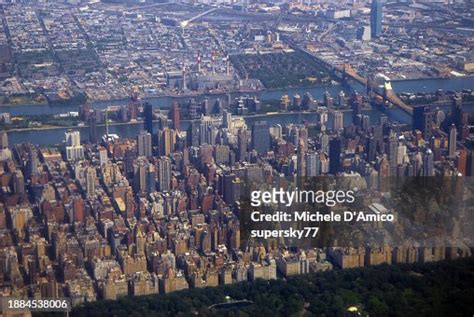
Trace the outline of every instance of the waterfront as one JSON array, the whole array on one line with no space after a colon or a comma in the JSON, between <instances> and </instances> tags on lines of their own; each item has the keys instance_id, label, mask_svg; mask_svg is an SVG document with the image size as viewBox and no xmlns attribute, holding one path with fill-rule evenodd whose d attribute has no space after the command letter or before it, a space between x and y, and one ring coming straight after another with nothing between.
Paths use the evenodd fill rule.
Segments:
<instances>
[{"instance_id":1,"label":"waterfront","mask_svg":"<svg viewBox=\"0 0 474 317\"><path fill-rule=\"evenodd\" d=\"M431 79L400 81L394 81L392 85L396 92L433 92L439 89L450 90L462 90L474 87L474 77L467 78ZM308 91L316 99L321 100L326 90L334 97L342 90L349 94L352 90L363 91L363 86L351 83L351 87L344 87L340 85L329 85L306 88L296 88L265 90L248 95L256 95L263 101L279 99L282 95L287 94L291 96L297 93L301 95ZM30 142L41 145L61 143L64 138L64 134L69 128L55 128L57 129L20 131L9 132L9 137L13 143ZM260 120L265 120L272 124L300 123L304 121L317 122L319 118L317 113L282 113L282 114L246 117L247 124ZM55 114L70 111L78 111L77 106L18 106L14 107L4 107L0 111L9 111L12 115L37 114ZM123 138L134 138L143 127L143 123L137 122L127 124L111 125L109 131L118 135ZM170 107L172 100L176 99L180 102L185 102L189 97L158 97L145 100L152 104L155 108L166 109ZM411 123L411 116L397 108L385 109L385 113L391 120L403 123ZM126 100L121 101L99 102L93 103L93 107L101 109L111 105L127 104ZM378 121L382 112L374 109L369 112L372 124ZM76 127L81 131L81 135L84 140L88 139L88 127ZM344 124L348 125L351 121L351 111L344 113ZM105 126L98 126L99 135L105 134ZM183 120L181 129L186 130L189 123ZM469 105L467 111L472 112L474 107ZM331 114L329 120L329 128L332 124ZM226 95L212 97L228 98ZM230 98L234 98L239 95L235 93ZM199 96L197 101L205 97ZM157 122L154 127L157 129Z\"/></svg>"},{"instance_id":2,"label":"waterfront","mask_svg":"<svg viewBox=\"0 0 474 317\"><path fill-rule=\"evenodd\" d=\"M254 95L259 97L262 101L275 100L286 94L292 96L297 93L303 96L307 91L315 98L321 100L325 91L328 91L332 96L336 96L342 89L347 94L354 90L364 92L366 88L356 82L351 82L349 87L337 84L327 85L318 85L313 87L299 88L291 88L271 89L253 92L254 93L230 93L231 99L242 95ZM398 81L392 81L392 88L398 93L434 92L439 89L450 90L455 90L472 89L474 86L474 77L470 77L439 79L429 79ZM73 111L77 111L78 107L74 105L69 106L67 105L27 105L23 106L10 106L0 107L0 112L8 112L13 116L22 115L58 114ZM169 96L159 96L161 97L144 98L143 101L149 102L156 108L169 109L173 100L184 102L192 98L188 96L171 97ZM124 99L123 100L97 101L91 103L94 108L102 109L108 106L127 104L128 100ZM211 99L220 98L224 100L229 97L225 94L219 95L211 95ZM199 101L203 99L205 95L191 97Z\"/></svg>"}]
</instances>

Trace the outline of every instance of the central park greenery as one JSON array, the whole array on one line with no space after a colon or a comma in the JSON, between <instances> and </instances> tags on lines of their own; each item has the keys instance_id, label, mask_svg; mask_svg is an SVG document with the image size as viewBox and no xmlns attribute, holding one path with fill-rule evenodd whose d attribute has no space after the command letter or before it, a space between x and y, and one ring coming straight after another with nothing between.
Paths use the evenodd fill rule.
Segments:
<instances>
[{"instance_id":1,"label":"central park greenery","mask_svg":"<svg viewBox=\"0 0 474 317\"><path fill-rule=\"evenodd\" d=\"M281 279L268 281L260 280L212 288L192 289L161 295L154 295L138 297L125 297L115 301L98 301L75 308L72 312L72 316L187 316L191 315L210 316L353 316L347 308L356 306L362 316L434 316L473 316L474 312L474 258L466 258L457 260L423 264L383 265L353 269L339 270L295 276L285 280ZM216 309L209 306L226 301L226 297L235 300L249 300L253 304L242 307L233 306Z\"/></svg>"}]
</instances>

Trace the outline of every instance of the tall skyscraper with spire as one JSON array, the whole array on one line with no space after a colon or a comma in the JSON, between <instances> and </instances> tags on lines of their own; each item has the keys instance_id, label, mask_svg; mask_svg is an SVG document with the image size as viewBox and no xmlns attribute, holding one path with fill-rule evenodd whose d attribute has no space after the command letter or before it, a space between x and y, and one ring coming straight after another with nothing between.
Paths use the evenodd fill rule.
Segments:
<instances>
[{"instance_id":1,"label":"tall skyscraper with spire","mask_svg":"<svg viewBox=\"0 0 474 317\"><path fill-rule=\"evenodd\" d=\"M381 35L382 29L382 5L380 1L381 0L372 0L371 7L370 19L371 35L372 38L377 38Z\"/></svg>"}]
</instances>

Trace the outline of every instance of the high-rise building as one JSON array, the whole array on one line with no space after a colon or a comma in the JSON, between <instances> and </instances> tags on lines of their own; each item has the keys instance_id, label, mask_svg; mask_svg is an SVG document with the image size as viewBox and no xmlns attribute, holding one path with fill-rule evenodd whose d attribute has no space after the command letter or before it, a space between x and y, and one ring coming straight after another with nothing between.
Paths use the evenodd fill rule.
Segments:
<instances>
[{"instance_id":1,"label":"high-rise building","mask_svg":"<svg viewBox=\"0 0 474 317\"><path fill-rule=\"evenodd\" d=\"M367 141L366 156L367 154L367 161L374 161L376 157L377 149L377 140L372 136L371 135Z\"/></svg>"},{"instance_id":2,"label":"high-rise building","mask_svg":"<svg viewBox=\"0 0 474 317\"><path fill-rule=\"evenodd\" d=\"M388 143L388 150L389 154L388 159L389 157L390 175L392 176L396 176L397 166L398 166L397 157L398 141L396 135L392 134L389 138Z\"/></svg>"},{"instance_id":3,"label":"high-rise building","mask_svg":"<svg viewBox=\"0 0 474 317\"><path fill-rule=\"evenodd\" d=\"M270 147L270 138L269 129L268 125L266 121L261 121L259 122L255 122L252 126L252 148L258 152L259 153L264 153L268 151Z\"/></svg>"},{"instance_id":4,"label":"high-rise building","mask_svg":"<svg viewBox=\"0 0 474 317\"><path fill-rule=\"evenodd\" d=\"M308 177L312 177L320 175L320 154L316 152L308 152L305 154L306 166L306 176Z\"/></svg>"},{"instance_id":5,"label":"high-rise building","mask_svg":"<svg viewBox=\"0 0 474 317\"><path fill-rule=\"evenodd\" d=\"M397 165L400 165L405 163L406 162L407 154L407 146L404 144L399 144L398 148L397 149Z\"/></svg>"},{"instance_id":6,"label":"high-rise building","mask_svg":"<svg viewBox=\"0 0 474 317\"><path fill-rule=\"evenodd\" d=\"M320 120L321 131L325 131L327 126L328 118L328 112L325 110L323 110L320 114L319 120Z\"/></svg>"},{"instance_id":7,"label":"high-rise building","mask_svg":"<svg viewBox=\"0 0 474 317\"><path fill-rule=\"evenodd\" d=\"M97 131L97 115L96 111L94 111L90 114L88 122L89 126L89 136L90 142L94 144L97 143L98 138Z\"/></svg>"},{"instance_id":8,"label":"high-rise building","mask_svg":"<svg viewBox=\"0 0 474 317\"><path fill-rule=\"evenodd\" d=\"M195 99L190 99L188 106L189 108L189 116L191 120L197 119L198 117L198 105Z\"/></svg>"},{"instance_id":9,"label":"high-rise building","mask_svg":"<svg viewBox=\"0 0 474 317\"><path fill-rule=\"evenodd\" d=\"M428 141L431 139L434 120L435 113L428 108L430 107L424 106L418 106L413 109L412 123L412 127L413 131L418 130L422 132L424 139Z\"/></svg>"},{"instance_id":10,"label":"high-rise building","mask_svg":"<svg viewBox=\"0 0 474 317\"><path fill-rule=\"evenodd\" d=\"M76 160L80 160L84 158L84 150L80 142L80 132L78 131L69 131L65 133L66 145L66 154L67 160L76 161Z\"/></svg>"},{"instance_id":11,"label":"high-rise building","mask_svg":"<svg viewBox=\"0 0 474 317\"><path fill-rule=\"evenodd\" d=\"M381 35L382 29L382 5L380 0L372 0L371 7L370 17L371 35L372 38L377 38Z\"/></svg>"},{"instance_id":12,"label":"high-rise building","mask_svg":"<svg viewBox=\"0 0 474 317\"><path fill-rule=\"evenodd\" d=\"M175 101L173 101L172 106L171 112L172 126L173 129L178 130L180 129L180 109L178 103Z\"/></svg>"},{"instance_id":13,"label":"high-rise building","mask_svg":"<svg viewBox=\"0 0 474 317\"><path fill-rule=\"evenodd\" d=\"M331 95L328 91L325 91L323 95L323 103L325 107L332 107L333 103L333 99Z\"/></svg>"},{"instance_id":14,"label":"high-rise building","mask_svg":"<svg viewBox=\"0 0 474 317\"><path fill-rule=\"evenodd\" d=\"M340 107L344 107L345 105L345 93L341 90L338 95L338 106Z\"/></svg>"},{"instance_id":15,"label":"high-rise building","mask_svg":"<svg viewBox=\"0 0 474 317\"><path fill-rule=\"evenodd\" d=\"M423 157L423 176L434 176L434 158L433 153L431 149L427 149Z\"/></svg>"},{"instance_id":16,"label":"high-rise building","mask_svg":"<svg viewBox=\"0 0 474 317\"><path fill-rule=\"evenodd\" d=\"M137 136L137 140L138 156L151 157L152 155L152 137L150 133L145 131L141 131Z\"/></svg>"},{"instance_id":17,"label":"high-rise building","mask_svg":"<svg viewBox=\"0 0 474 317\"><path fill-rule=\"evenodd\" d=\"M357 39L359 40L366 41L370 41L371 39L371 30L369 26L367 25L361 25L357 28L356 35Z\"/></svg>"},{"instance_id":18,"label":"high-rise building","mask_svg":"<svg viewBox=\"0 0 474 317\"><path fill-rule=\"evenodd\" d=\"M326 153L330 152L329 151L329 136L326 134L322 134L320 138L321 148L322 151Z\"/></svg>"},{"instance_id":19,"label":"high-rise building","mask_svg":"<svg viewBox=\"0 0 474 317\"><path fill-rule=\"evenodd\" d=\"M283 130L281 125L280 124L276 124L272 126L271 126L269 130L270 132L271 137L276 139L280 139L282 138Z\"/></svg>"},{"instance_id":20,"label":"high-rise building","mask_svg":"<svg viewBox=\"0 0 474 317\"><path fill-rule=\"evenodd\" d=\"M358 118L360 118L358 116L362 114L362 96L356 92L353 92L351 96L351 100L350 100L352 111L352 115L353 119L352 121L354 125L359 125L360 123Z\"/></svg>"},{"instance_id":21,"label":"high-rise building","mask_svg":"<svg viewBox=\"0 0 474 317\"><path fill-rule=\"evenodd\" d=\"M142 157L137 159L137 160L134 164L134 182L135 190L138 192L143 192L147 191L147 175L149 163L148 162L145 158Z\"/></svg>"},{"instance_id":22,"label":"high-rise building","mask_svg":"<svg viewBox=\"0 0 474 317\"><path fill-rule=\"evenodd\" d=\"M340 111L335 111L334 114L334 130L337 131L343 130L344 126L343 125L343 113Z\"/></svg>"},{"instance_id":23,"label":"high-rise building","mask_svg":"<svg viewBox=\"0 0 474 317\"><path fill-rule=\"evenodd\" d=\"M145 103L144 106L144 129L149 133L152 135L153 135L153 109L151 104L149 103Z\"/></svg>"},{"instance_id":24,"label":"high-rise building","mask_svg":"<svg viewBox=\"0 0 474 317\"><path fill-rule=\"evenodd\" d=\"M195 121L192 121L187 130L186 136L187 138L187 145L190 146L195 147L199 146L200 130L200 126L199 122Z\"/></svg>"},{"instance_id":25,"label":"high-rise building","mask_svg":"<svg viewBox=\"0 0 474 317\"><path fill-rule=\"evenodd\" d=\"M31 145L28 152L28 157L27 172L28 176L34 175L38 174L38 168L39 162L36 148L32 145Z\"/></svg>"},{"instance_id":26,"label":"high-rise building","mask_svg":"<svg viewBox=\"0 0 474 317\"><path fill-rule=\"evenodd\" d=\"M107 149L103 147L100 147L99 152L99 158L100 166L106 165L108 162L108 156Z\"/></svg>"},{"instance_id":27,"label":"high-rise building","mask_svg":"<svg viewBox=\"0 0 474 317\"><path fill-rule=\"evenodd\" d=\"M7 132L3 131L1 131L0 134L0 149L4 149L8 148L9 144L8 140L8 136Z\"/></svg>"},{"instance_id":28,"label":"high-rise building","mask_svg":"<svg viewBox=\"0 0 474 317\"><path fill-rule=\"evenodd\" d=\"M158 190L162 192L165 191L169 191L171 188L171 162L169 158L165 157L161 157L158 161Z\"/></svg>"},{"instance_id":29,"label":"high-rise building","mask_svg":"<svg viewBox=\"0 0 474 317\"><path fill-rule=\"evenodd\" d=\"M238 151L237 160L240 161L246 161L247 157L247 148L248 144L247 131L243 129L240 129L238 133Z\"/></svg>"},{"instance_id":30,"label":"high-rise building","mask_svg":"<svg viewBox=\"0 0 474 317\"><path fill-rule=\"evenodd\" d=\"M451 109L452 117L452 122L456 127L458 131L461 131L462 127L462 119L463 115L462 106L462 95L458 94L455 94L452 99L452 105Z\"/></svg>"},{"instance_id":31,"label":"high-rise building","mask_svg":"<svg viewBox=\"0 0 474 317\"><path fill-rule=\"evenodd\" d=\"M432 135L434 116L434 112L429 109L425 109L425 110L423 114L423 130L422 130L424 138L427 141L431 139Z\"/></svg>"},{"instance_id":32,"label":"high-rise building","mask_svg":"<svg viewBox=\"0 0 474 317\"><path fill-rule=\"evenodd\" d=\"M156 191L156 173L155 166L152 164L148 164L146 171L146 188L147 192L151 193L155 191Z\"/></svg>"},{"instance_id":33,"label":"high-rise building","mask_svg":"<svg viewBox=\"0 0 474 317\"><path fill-rule=\"evenodd\" d=\"M1 132L0 133L0 161L5 161L12 158L12 153L10 149L8 148L9 144L8 140L8 136L7 132L3 131Z\"/></svg>"},{"instance_id":34,"label":"high-rise building","mask_svg":"<svg viewBox=\"0 0 474 317\"><path fill-rule=\"evenodd\" d=\"M423 121L423 115L425 110L425 106L415 106L417 107L413 107L412 124L412 128L413 132L415 130L423 131L424 126Z\"/></svg>"},{"instance_id":35,"label":"high-rise building","mask_svg":"<svg viewBox=\"0 0 474 317\"><path fill-rule=\"evenodd\" d=\"M232 119L232 113L230 112L226 109L224 109L223 112L223 127L229 129L231 129Z\"/></svg>"},{"instance_id":36,"label":"high-rise building","mask_svg":"<svg viewBox=\"0 0 474 317\"><path fill-rule=\"evenodd\" d=\"M228 164L229 162L230 156L229 158L230 150L228 145L222 145L218 144L215 148L214 159L215 157L215 162L219 164L222 163Z\"/></svg>"},{"instance_id":37,"label":"high-rise building","mask_svg":"<svg viewBox=\"0 0 474 317\"><path fill-rule=\"evenodd\" d=\"M67 146L79 146L81 145L80 140L80 132L78 131L69 131L65 133L66 143Z\"/></svg>"},{"instance_id":38,"label":"high-rise building","mask_svg":"<svg viewBox=\"0 0 474 317\"><path fill-rule=\"evenodd\" d=\"M466 172L466 176L474 176L474 150L470 150L467 157Z\"/></svg>"},{"instance_id":39,"label":"high-rise building","mask_svg":"<svg viewBox=\"0 0 474 317\"><path fill-rule=\"evenodd\" d=\"M95 195L96 174L96 171L94 167L88 167L86 170L86 191L88 196L92 196Z\"/></svg>"},{"instance_id":40,"label":"high-rise building","mask_svg":"<svg viewBox=\"0 0 474 317\"><path fill-rule=\"evenodd\" d=\"M452 158L456 157L456 152L457 134L457 129L455 125L453 124L452 124L450 129L449 138L449 157Z\"/></svg>"},{"instance_id":41,"label":"high-rise building","mask_svg":"<svg viewBox=\"0 0 474 317\"><path fill-rule=\"evenodd\" d=\"M231 174L227 174L223 175L222 184L222 192L224 200L228 205L234 205L237 200L238 202L241 197L240 196L241 182L239 178L233 173L229 173Z\"/></svg>"},{"instance_id":42,"label":"high-rise building","mask_svg":"<svg viewBox=\"0 0 474 317\"><path fill-rule=\"evenodd\" d=\"M159 155L163 156L167 156L172 153L175 149L176 141L176 131L172 129L166 128L164 129L159 131L158 133L158 137Z\"/></svg>"},{"instance_id":43,"label":"high-rise building","mask_svg":"<svg viewBox=\"0 0 474 317\"><path fill-rule=\"evenodd\" d=\"M25 183L23 173L19 169L14 173L13 186L13 192L16 194L21 194L25 193Z\"/></svg>"},{"instance_id":44,"label":"high-rise building","mask_svg":"<svg viewBox=\"0 0 474 317\"><path fill-rule=\"evenodd\" d=\"M298 144L297 157L297 173L298 177L305 177L306 175L306 167L305 150L305 146L303 140L304 139L300 139Z\"/></svg>"},{"instance_id":45,"label":"high-rise building","mask_svg":"<svg viewBox=\"0 0 474 317\"><path fill-rule=\"evenodd\" d=\"M331 174L335 174L341 171L341 139L338 137L335 138L330 140L329 143L329 173Z\"/></svg>"}]
</instances>

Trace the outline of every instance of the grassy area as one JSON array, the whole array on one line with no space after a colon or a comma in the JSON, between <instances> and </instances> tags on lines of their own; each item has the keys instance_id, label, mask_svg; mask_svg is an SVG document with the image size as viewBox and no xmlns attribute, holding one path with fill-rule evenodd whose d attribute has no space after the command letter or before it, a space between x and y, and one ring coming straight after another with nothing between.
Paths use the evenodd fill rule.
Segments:
<instances>
[{"instance_id":1,"label":"grassy area","mask_svg":"<svg viewBox=\"0 0 474 317\"><path fill-rule=\"evenodd\" d=\"M474 258L456 260L421 264L385 265L301 275L283 280L260 280L210 288L185 290L164 295L154 295L138 297L127 296L116 301L99 301L75 308L71 316L187 316L192 315L209 316L358 316L347 311L352 307L357 307L361 316L473 316L474 308L471 303L474 296ZM224 309L213 309L212 305L225 302L227 296L236 300L249 300L253 304L243 307L228 307Z\"/></svg>"},{"instance_id":2,"label":"grassy area","mask_svg":"<svg viewBox=\"0 0 474 317\"><path fill-rule=\"evenodd\" d=\"M231 56L231 61L241 77L248 75L249 78L254 78L259 79L266 88L302 87L306 87L318 84L330 82L330 77L326 70L316 63L306 55L300 52L279 52L261 55L257 54L253 55L247 54Z\"/></svg>"}]
</instances>

